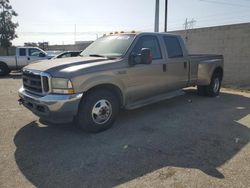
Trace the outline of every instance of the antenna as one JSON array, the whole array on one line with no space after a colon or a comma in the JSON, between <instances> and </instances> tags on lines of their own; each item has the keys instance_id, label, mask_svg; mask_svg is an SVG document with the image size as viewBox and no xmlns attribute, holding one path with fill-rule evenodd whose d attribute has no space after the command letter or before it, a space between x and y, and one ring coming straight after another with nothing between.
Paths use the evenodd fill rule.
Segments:
<instances>
[{"instance_id":1,"label":"antenna","mask_svg":"<svg viewBox=\"0 0 250 188\"><path fill-rule=\"evenodd\" d=\"M74 37L74 41L76 44L76 24L75 24Z\"/></svg>"}]
</instances>

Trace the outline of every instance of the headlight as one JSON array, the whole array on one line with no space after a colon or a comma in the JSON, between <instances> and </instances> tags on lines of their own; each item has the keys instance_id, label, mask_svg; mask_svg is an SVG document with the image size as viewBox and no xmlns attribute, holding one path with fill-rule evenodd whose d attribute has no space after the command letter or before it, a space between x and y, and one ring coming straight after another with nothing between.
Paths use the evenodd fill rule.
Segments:
<instances>
[{"instance_id":1,"label":"headlight","mask_svg":"<svg viewBox=\"0 0 250 188\"><path fill-rule=\"evenodd\" d=\"M74 94L74 91L72 83L69 79L61 78L52 78L51 81L52 91L53 93L64 94Z\"/></svg>"}]
</instances>

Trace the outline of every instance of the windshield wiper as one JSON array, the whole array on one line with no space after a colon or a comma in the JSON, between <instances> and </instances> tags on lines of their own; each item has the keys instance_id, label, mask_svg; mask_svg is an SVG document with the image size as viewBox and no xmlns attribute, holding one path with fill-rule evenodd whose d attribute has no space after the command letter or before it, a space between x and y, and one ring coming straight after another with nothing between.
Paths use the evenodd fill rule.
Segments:
<instances>
[{"instance_id":1,"label":"windshield wiper","mask_svg":"<svg viewBox=\"0 0 250 188\"><path fill-rule=\"evenodd\" d=\"M101 57L109 59L117 59L114 57L110 57L102 55L96 54L91 54L88 56L93 57Z\"/></svg>"},{"instance_id":2,"label":"windshield wiper","mask_svg":"<svg viewBox=\"0 0 250 188\"><path fill-rule=\"evenodd\" d=\"M93 57L103 57L107 58L107 57L102 55L96 54L91 54L88 56Z\"/></svg>"}]
</instances>

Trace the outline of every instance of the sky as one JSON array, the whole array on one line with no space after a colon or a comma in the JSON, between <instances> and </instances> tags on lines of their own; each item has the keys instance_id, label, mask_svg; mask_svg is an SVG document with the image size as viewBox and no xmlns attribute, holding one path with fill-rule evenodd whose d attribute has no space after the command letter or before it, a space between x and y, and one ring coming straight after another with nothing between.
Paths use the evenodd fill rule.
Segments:
<instances>
[{"instance_id":1,"label":"sky","mask_svg":"<svg viewBox=\"0 0 250 188\"><path fill-rule=\"evenodd\" d=\"M14 9L19 15L15 19L19 24L17 31L19 37L13 41L13 45L23 45L24 42L48 42L51 44L72 44L76 41L85 41L94 40L106 33L117 31L154 31L155 4L155 0L69 0L9 0ZM250 22L250 0L168 0L168 30L179 30L183 29L186 18L189 20L195 19L194 28ZM160 31L164 31L164 16L165 0L160 0Z\"/></svg>"}]
</instances>

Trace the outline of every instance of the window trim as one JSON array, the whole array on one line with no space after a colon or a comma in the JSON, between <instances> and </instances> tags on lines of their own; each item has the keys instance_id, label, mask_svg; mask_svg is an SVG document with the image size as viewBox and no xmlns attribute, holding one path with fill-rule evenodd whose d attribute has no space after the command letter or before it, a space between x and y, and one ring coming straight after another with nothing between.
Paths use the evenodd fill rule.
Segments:
<instances>
[{"instance_id":1,"label":"window trim","mask_svg":"<svg viewBox=\"0 0 250 188\"><path fill-rule=\"evenodd\" d=\"M156 39L158 47L159 47L160 53L160 58L153 58L152 56L152 60L162 60L163 58L162 50L161 47L160 42L158 37L154 35L142 35L141 37L140 35L136 41L134 41L135 43L132 48L130 52L130 56L131 56L133 51L137 44L137 43L141 38L146 37L154 37Z\"/></svg>"},{"instance_id":2,"label":"window trim","mask_svg":"<svg viewBox=\"0 0 250 188\"><path fill-rule=\"evenodd\" d=\"M184 54L180 41L178 37L172 36L163 36L163 40L166 50L167 54L167 58L172 59L180 58L184 58ZM182 54L181 56L175 56L171 57L170 58L169 53L165 39L166 37L167 39L167 37L176 39L178 42L178 44L181 50Z\"/></svg>"}]
</instances>

